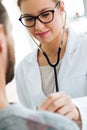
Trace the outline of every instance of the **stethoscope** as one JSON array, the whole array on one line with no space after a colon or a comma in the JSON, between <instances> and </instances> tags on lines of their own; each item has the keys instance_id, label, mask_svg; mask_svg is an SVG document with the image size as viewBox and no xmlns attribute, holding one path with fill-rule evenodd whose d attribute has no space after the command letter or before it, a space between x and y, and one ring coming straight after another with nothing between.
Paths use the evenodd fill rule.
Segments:
<instances>
[{"instance_id":1,"label":"stethoscope","mask_svg":"<svg viewBox=\"0 0 87 130\"><path fill-rule=\"evenodd\" d=\"M31 33L30 36L34 42L38 47L38 48L44 56L46 59L48 63L52 68L53 66L54 72L55 82L56 88L56 92L60 91L59 90L58 83L57 75L57 71L56 68L60 61L60 54L63 42L64 38L65 29L66 23L66 13L64 10L65 16L65 20L63 28L63 32L61 40L60 45L58 49L57 59L56 63L52 64L49 59L47 54L46 53L40 46L40 44L39 46L35 39L31 36Z\"/></svg>"}]
</instances>

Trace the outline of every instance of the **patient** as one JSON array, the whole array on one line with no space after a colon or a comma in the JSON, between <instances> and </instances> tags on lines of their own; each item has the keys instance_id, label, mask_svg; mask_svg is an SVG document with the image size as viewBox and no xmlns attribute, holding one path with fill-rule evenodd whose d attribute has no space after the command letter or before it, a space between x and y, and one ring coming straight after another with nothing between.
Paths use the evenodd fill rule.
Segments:
<instances>
[{"instance_id":1,"label":"patient","mask_svg":"<svg viewBox=\"0 0 87 130\"><path fill-rule=\"evenodd\" d=\"M48 112L32 111L25 108L20 104L16 104L14 103L10 105L7 99L5 89L5 85L11 81L13 79L14 75L14 66L15 62L14 49L14 42L11 33L12 29L10 21L7 14L6 10L1 1L0 2L0 130L42 130L40 129L45 130L79 130L75 123L68 119L60 115Z\"/></svg>"}]
</instances>

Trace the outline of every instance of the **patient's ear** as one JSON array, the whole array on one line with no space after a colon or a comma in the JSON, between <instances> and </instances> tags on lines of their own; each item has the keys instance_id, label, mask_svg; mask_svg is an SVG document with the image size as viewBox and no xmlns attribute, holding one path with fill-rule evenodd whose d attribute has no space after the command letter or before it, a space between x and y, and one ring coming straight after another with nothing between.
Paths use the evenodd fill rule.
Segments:
<instances>
[{"instance_id":1,"label":"patient's ear","mask_svg":"<svg viewBox=\"0 0 87 130\"><path fill-rule=\"evenodd\" d=\"M4 35L4 31L3 26L4 25L0 24L0 54L2 51L4 39L5 38Z\"/></svg>"}]
</instances>

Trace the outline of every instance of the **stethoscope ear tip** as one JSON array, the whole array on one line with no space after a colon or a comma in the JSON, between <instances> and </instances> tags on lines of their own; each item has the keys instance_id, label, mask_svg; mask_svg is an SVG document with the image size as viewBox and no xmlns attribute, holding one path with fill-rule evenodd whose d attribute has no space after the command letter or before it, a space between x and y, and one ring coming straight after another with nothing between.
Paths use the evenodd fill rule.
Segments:
<instances>
[{"instance_id":1,"label":"stethoscope ear tip","mask_svg":"<svg viewBox=\"0 0 87 130\"><path fill-rule=\"evenodd\" d=\"M56 7L60 7L60 1L58 1L56 5Z\"/></svg>"}]
</instances>

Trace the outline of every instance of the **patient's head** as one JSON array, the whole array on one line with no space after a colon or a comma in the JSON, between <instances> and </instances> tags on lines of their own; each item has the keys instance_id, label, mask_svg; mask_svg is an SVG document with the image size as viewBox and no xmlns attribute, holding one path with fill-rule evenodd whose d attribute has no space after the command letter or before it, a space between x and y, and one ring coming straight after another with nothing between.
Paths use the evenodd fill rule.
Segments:
<instances>
[{"instance_id":1,"label":"patient's head","mask_svg":"<svg viewBox=\"0 0 87 130\"><path fill-rule=\"evenodd\" d=\"M5 75L6 83L6 84L12 80L14 76L14 66L15 62L14 49L14 43L12 35L12 28L7 12L4 6L2 5L1 0L0 1L0 67L1 71L3 71Z\"/></svg>"}]
</instances>

